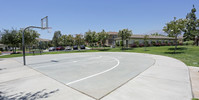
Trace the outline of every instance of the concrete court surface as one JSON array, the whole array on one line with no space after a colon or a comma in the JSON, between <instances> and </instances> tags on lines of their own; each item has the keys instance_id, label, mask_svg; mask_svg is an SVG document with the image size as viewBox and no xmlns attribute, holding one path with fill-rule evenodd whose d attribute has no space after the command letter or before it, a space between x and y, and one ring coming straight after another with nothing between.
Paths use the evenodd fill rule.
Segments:
<instances>
[{"instance_id":1,"label":"concrete court surface","mask_svg":"<svg viewBox=\"0 0 199 100\"><path fill-rule=\"evenodd\" d=\"M22 66L22 57L17 58L4 60L0 62L2 71L0 73L1 78L0 82L0 86L1 94L6 98L12 97L19 98L17 97L30 98L50 99L57 98L67 98L67 100L87 100L91 99L114 100L133 100L131 99L140 100L146 99L149 100L190 100L192 97L190 82L189 72L187 66L183 63L175 59L167 57L154 55L133 53L78 53L74 54L61 54L53 55L31 56L27 57L27 66Z\"/></svg>"}]
</instances>

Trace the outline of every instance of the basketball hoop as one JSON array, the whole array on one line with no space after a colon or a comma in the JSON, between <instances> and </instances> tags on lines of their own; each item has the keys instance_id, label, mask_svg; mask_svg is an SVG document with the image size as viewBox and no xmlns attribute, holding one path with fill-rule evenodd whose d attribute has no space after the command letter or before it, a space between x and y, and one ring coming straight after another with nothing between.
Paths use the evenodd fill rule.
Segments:
<instances>
[{"instance_id":1,"label":"basketball hoop","mask_svg":"<svg viewBox=\"0 0 199 100\"><path fill-rule=\"evenodd\" d=\"M47 16L41 19L41 29L45 29L48 28L48 16Z\"/></svg>"},{"instance_id":2,"label":"basketball hoop","mask_svg":"<svg viewBox=\"0 0 199 100\"><path fill-rule=\"evenodd\" d=\"M25 30L29 29L30 28L38 28L43 30L46 29L48 30L48 33L50 33L52 28L50 27L48 27L48 16L47 16L41 19L41 27L35 26L30 26L26 27L23 31L22 37L22 41L23 55L23 59L24 65L26 65L25 54L25 43L24 36Z\"/></svg>"}]
</instances>

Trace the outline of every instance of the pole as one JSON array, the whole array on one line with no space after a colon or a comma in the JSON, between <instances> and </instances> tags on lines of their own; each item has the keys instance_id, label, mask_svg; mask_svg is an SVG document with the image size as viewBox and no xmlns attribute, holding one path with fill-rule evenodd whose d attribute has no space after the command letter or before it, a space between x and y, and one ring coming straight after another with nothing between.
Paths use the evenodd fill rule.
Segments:
<instances>
[{"instance_id":1,"label":"pole","mask_svg":"<svg viewBox=\"0 0 199 100\"><path fill-rule=\"evenodd\" d=\"M32 28L36 28L43 29L43 27L32 26L28 26L30 27L26 27L23 31L22 36L22 43L23 55L23 59L24 65L26 65L25 52L25 47L24 34L26 29Z\"/></svg>"},{"instance_id":2,"label":"pole","mask_svg":"<svg viewBox=\"0 0 199 100\"><path fill-rule=\"evenodd\" d=\"M23 31L22 38L22 43L23 55L23 59L24 65L26 65L25 54L25 46L24 35L26 29L27 29L26 27Z\"/></svg>"}]
</instances>

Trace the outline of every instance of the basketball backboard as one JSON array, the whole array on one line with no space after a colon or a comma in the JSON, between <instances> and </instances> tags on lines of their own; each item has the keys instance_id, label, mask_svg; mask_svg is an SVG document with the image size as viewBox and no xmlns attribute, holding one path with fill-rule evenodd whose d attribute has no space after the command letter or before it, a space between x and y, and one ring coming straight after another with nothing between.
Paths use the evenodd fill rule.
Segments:
<instances>
[{"instance_id":1,"label":"basketball backboard","mask_svg":"<svg viewBox=\"0 0 199 100\"><path fill-rule=\"evenodd\" d=\"M41 19L41 28L44 29L48 29L49 28L48 25L48 16L47 16Z\"/></svg>"}]
</instances>

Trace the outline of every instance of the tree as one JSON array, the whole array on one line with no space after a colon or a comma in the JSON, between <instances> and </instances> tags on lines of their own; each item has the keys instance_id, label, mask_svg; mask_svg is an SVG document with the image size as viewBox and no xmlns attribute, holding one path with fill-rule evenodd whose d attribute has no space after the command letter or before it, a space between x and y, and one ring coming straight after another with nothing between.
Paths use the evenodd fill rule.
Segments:
<instances>
[{"instance_id":1,"label":"tree","mask_svg":"<svg viewBox=\"0 0 199 100\"><path fill-rule=\"evenodd\" d=\"M27 47L28 46L30 52L30 47L34 46L33 45L38 43L39 42L35 39L38 38L39 38L40 35L37 31L30 29L28 30L26 30L24 34L25 46ZM19 31L20 43L22 40L23 29L20 29Z\"/></svg>"},{"instance_id":2,"label":"tree","mask_svg":"<svg viewBox=\"0 0 199 100\"><path fill-rule=\"evenodd\" d=\"M69 46L73 46L74 44L74 39L73 35L69 34L67 37L67 45Z\"/></svg>"},{"instance_id":3,"label":"tree","mask_svg":"<svg viewBox=\"0 0 199 100\"><path fill-rule=\"evenodd\" d=\"M76 34L74 39L75 41L75 45L79 46L83 44L84 40L83 37L84 36L80 34Z\"/></svg>"},{"instance_id":4,"label":"tree","mask_svg":"<svg viewBox=\"0 0 199 100\"><path fill-rule=\"evenodd\" d=\"M166 35L160 34L157 32L150 34L153 36L164 36Z\"/></svg>"},{"instance_id":5,"label":"tree","mask_svg":"<svg viewBox=\"0 0 199 100\"><path fill-rule=\"evenodd\" d=\"M103 44L103 47L105 47L106 40L109 38L109 34L106 32L104 31L106 30L102 30L102 32L99 32L98 35L98 40L101 41L99 42Z\"/></svg>"},{"instance_id":6,"label":"tree","mask_svg":"<svg viewBox=\"0 0 199 100\"><path fill-rule=\"evenodd\" d=\"M132 36L132 30L124 29L123 30L119 30L118 36L122 38L122 42L123 44L124 42L123 41L126 40L126 48L128 46L127 39L131 38L129 37ZM123 50L123 46L122 44L122 48Z\"/></svg>"},{"instance_id":7,"label":"tree","mask_svg":"<svg viewBox=\"0 0 199 100\"><path fill-rule=\"evenodd\" d=\"M13 53L16 53L16 47L18 47L21 42L20 39L20 37L17 30L16 29L8 30L4 29L2 34L1 41L2 43L12 47L14 48L13 51Z\"/></svg>"},{"instance_id":8,"label":"tree","mask_svg":"<svg viewBox=\"0 0 199 100\"><path fill-rule=\"evenodd\" d=\"M54 34L52 41L55 47L58 47L59 45L61 35L62 37L61 31L55 31Z\"/></svg>"},{"instance_id":9,"label":"tree","mask_svg":"<svg viewBox=\"0 0 199 100\"><path fill-rule=\"evenodd\" d=\"M148 40L149 36L148 35L144 35L144 42L145 50L143 51L146 51L146 48L148 44L147 38Z\"/></svg>"},{"instance_id":10,"label":"tree","mask_svg":"<svg viewBox=\"0 0 199 100\"><path fill-rule=\"evenodd\" d=\"M166 23L166 26L163 27L163 31L167 33L169 35L167 36L174 37L175 37L175 48L174 53L176 53L177 45L177 40L178 34L179 36L182 32L182 30L183 32L185 28L185 24L186 20L180 19L176 20L176 17L174 17L174 20L169 22L170 23Z\"/></svg>"},{"instance_id":11,"label":"tree","mask_svg":"<svg viewBox=\"0 0 199 100\"><path fill-rule=\"evenodd\" d=\"M88 44L89 42L89 44L92 48L92 50L95 42L96 44L97 40L97 35L95 31L93 31L89 30L89 31L85 33L85 40Z\"/></svg>"},{"instance_id":12,"label":"tree","mask_svg":"<svg viewBox=\"0 0 199 100\"><path fill-rule=\"evenodd\" d=\"M184 35L183 36L185 41L194 40L195 40L196 45L198 46L199 44L198 45L199 35L199 18L198 20L196 16L195 12L196 14L196 10L193 4L193 7L190 13L188 13L186 17L187 21L188 22L184 25L186 25L186 29L184 31Z\"/></svg>"},{"instance_id":13,"label":"tree","mask_svg":"<svg viewBox=\"0 0 199 100\"><path fill-rule=\"evenodd\" d=\"M62 35L60 38L59 44L63 46L66 46L67 44L67 35Z\"/></svg>"}]
</instances>

